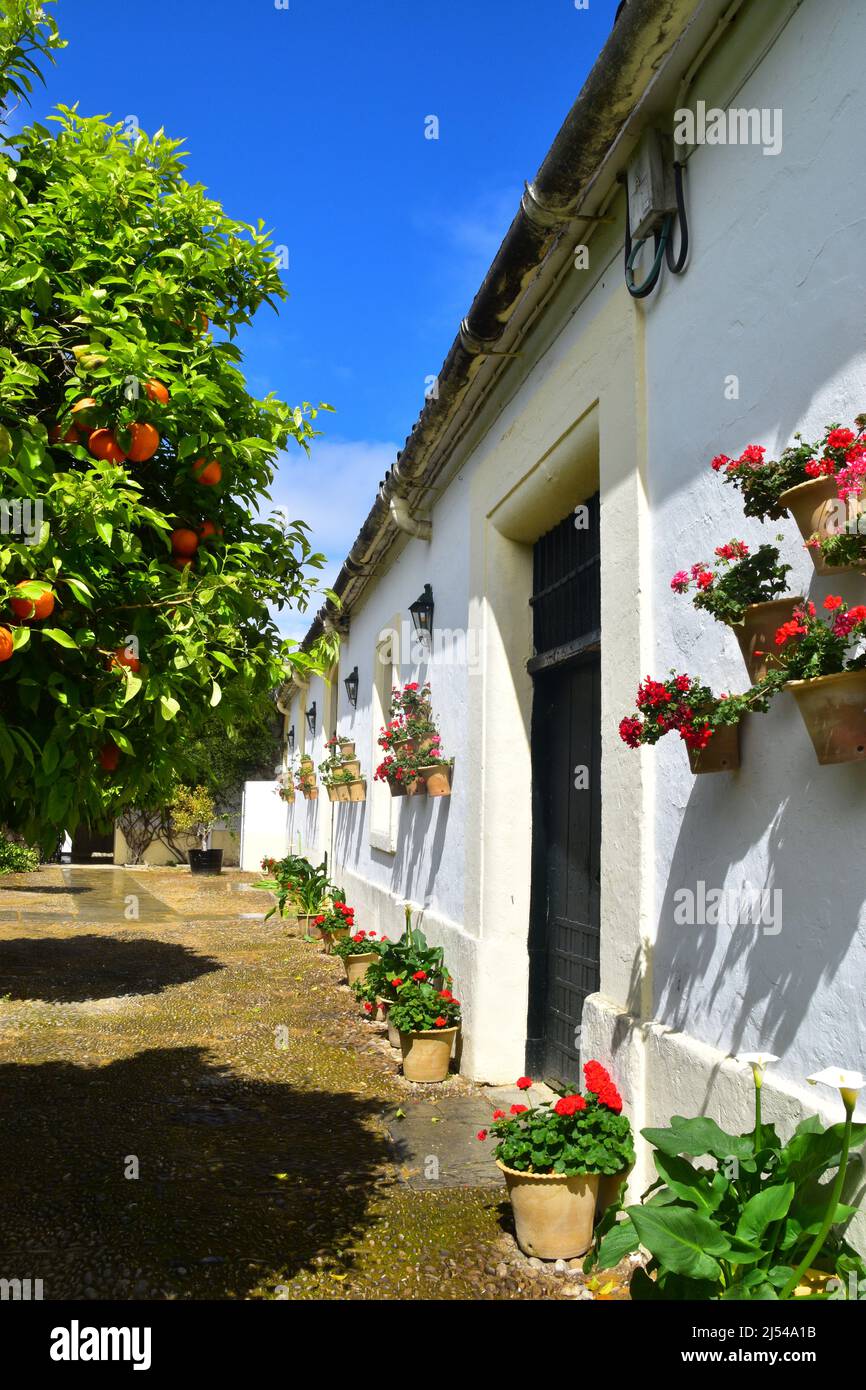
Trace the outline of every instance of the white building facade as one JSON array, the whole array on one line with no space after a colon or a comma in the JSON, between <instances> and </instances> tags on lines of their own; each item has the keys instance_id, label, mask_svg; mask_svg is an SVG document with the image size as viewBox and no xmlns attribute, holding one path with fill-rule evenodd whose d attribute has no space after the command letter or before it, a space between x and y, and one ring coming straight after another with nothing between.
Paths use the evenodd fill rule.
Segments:
<instances>
[{"instance_id":1,"label":"white building facade","mask_svg":"<svg viewBox=\"0 0 866 1390\"><path fill-rule=\"evenodd\" d=\"M792 520L766 526L743 516L739 495L710 470L711 457L761 443L772 458L799 432L814 438L830 420L848 425L866 406L864 199L858 168L866 9L837 0L647 3L627 7L540 172L441 373L438 400L428 403L339 577L344 606L317 619L344 627L338 669L284 695L296 748L320 762L332 733L353 735L367 785L366 803L274 802L272 854L300 844L313 860L325 853L364 924L397 935L407 900L445 952L464 1006L461 1070L490 1083L596 1056L612 1069L636 1126L665 1123L672 1113L709 1113L732 1128L749 1125L750 1092L732 1059L738 1052L768 1050L781 1058L766 1078L766 1113L786 1122L820 1101L804 1077L833 1062L862 1069L866 1060L864 875L860 871L866 816L865 765L820 766L789 694L746 724L739 772L694 776L678 738L635 752L617 734L643 676L686 670L717 690L746 689L749 680L733 635L670 591L670 576L731 538L780 542L794 593L864 600L862 577L817 578ZM637 301L624 286L625 197L620 181L646 128L674 131L677 110L768 112L738 128L756 141L680 147L691 247L682 275L664 268L655 292ZM395 798L373 777L392 684L429 679L444 751L456 760L451 798ZM675 910L683 891L777 892L778 918L763 924L679 924ZM432 647L418 643L407 610L428 583L435 599ZM538 650L539 614L548 603L553 646ZM343 681L357 667L360 694L353 709ZM258 850L268 837L259 822L243 834Z\"/></svg>"}]
</instances>

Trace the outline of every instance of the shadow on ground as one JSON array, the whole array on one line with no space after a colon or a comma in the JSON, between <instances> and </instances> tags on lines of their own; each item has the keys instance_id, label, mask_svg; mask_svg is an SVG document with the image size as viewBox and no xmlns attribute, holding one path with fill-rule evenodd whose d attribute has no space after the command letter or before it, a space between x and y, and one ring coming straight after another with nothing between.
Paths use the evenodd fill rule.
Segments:
<instances>
[{"instance_id":1,"label":"shadow on ground","mask_svg":"<svg viewBox=\"0 0 866 1390\"><path fill-rule=\"evenodd\" d=\"M68 1003L122 996L158 993L168 987L189 982L224 967L218 960L182 945L151 939L89 934L55 938L17 938L0 941L0 998Z\"/></svg>"},{"instance_id":2,"label":"shadow on ground","mask_svg":"<svg viewBox=\"0 0 866 1390\"><path fill-rule=\"evenodd\" d=\"M153 1049L99 1068L53 1063L0 1066L0 1086L6 1118L0 1129L0 1198L4 1214L0 1276L43 1278L45 1298L243 1298L257 1289L266 1294L304 1269L325 1264L344 1270L352 1266L352 1242L373 1222L367 1204L387 1152L387 1139L368 1122L381 1108L374 1100L255 1081L212 1066L202 1048Z\"/></svg>"}]
</instances>

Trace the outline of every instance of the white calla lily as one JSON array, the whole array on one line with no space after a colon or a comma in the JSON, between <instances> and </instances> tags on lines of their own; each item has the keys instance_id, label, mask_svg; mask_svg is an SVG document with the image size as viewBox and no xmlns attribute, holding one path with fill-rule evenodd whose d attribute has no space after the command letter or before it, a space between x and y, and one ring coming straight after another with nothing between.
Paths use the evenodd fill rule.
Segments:
<instances>
[{"instance_id":1,"label":"white calla lily","mask_svg":"<svg viewBox=\"0 0 866 1390\"><path fill-rule=\"evenodd\" d=\"M747 1065L751 1067L757 1088L762 1085L764 1071L767 1066L779 1060L777 1056L769 1053L756 1052L737 1054L736 1061L742 1065Z\"/></svg>"},{"instance_id":2,"label":"white calla lily","mask_svg":"<svg viewBox=\"0 0 866 1390\"><path fill-rule=\"evenodd\" d=\"M810 1075L807 1079L810 1084L825 1084L838 1089L845 1105L852 1110L856 1104L858 1092L866 1086L866 1078L858 1071L833 1067L829 1067Z\"/></svg>"}]
</instances>

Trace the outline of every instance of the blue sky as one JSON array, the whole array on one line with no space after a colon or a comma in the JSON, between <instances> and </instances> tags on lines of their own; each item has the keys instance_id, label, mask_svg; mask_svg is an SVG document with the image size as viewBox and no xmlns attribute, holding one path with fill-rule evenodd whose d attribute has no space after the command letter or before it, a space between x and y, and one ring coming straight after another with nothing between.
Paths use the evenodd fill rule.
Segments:
<instances>
[{"instance_id":1,"label":"blue sky","mask_svg":"<svg viewBox=\"0 0 866 1390\"><path fill-rule=\"evenodd\" d=\"M532 178L612 26L617 0L590 0L586 10L570 0L440 0L434 5L385 0L272 0L151 0L141 5L108 0L60 0L55 12L68 46L34 100L32 113L41 119L56 102L78 103L85 114L135 115L143 129L186 138L189 174L242 220L263 219L290 257L284 279L291 295L277 319L265 306L242 340L249 386L257 395L272 390L291 402L328 400L338 412L322 418L327 435L316 443L311 464L298 453L283 460L273 499L310 523L333 578L373 499L376 487L423 405L425 377L436 374L519 202L524 180ZM439 140L424 139L425 117L439 119ZM289 619L284 630L300 635L308 619Z\"/></svg>"}]
</instances>

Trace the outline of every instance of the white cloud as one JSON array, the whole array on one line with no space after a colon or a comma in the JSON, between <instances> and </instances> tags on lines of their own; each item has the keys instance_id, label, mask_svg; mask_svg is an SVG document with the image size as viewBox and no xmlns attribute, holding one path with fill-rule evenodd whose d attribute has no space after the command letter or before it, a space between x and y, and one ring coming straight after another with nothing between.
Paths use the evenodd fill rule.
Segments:
<instances>
[{"instance_id":1,"label":"white cloud","mask_svg":"<svg viewBox=\"0 0 866 1390\"><path fill-rule=\"evenodd\" d=\"M272 491L273 507L286 507L289 518L304 520L310 528L313 548L327 556L328 563L319 574L319 582L326 586L332 584L374 501L379 484L396 459L398 448L397 443L323 438L312 442L310 459L299 449L281 455ZM299 639L304 635L319 605L314 601L307 613L284 612L275 616L283 634Z\"/></svg>"}]
</instances>

